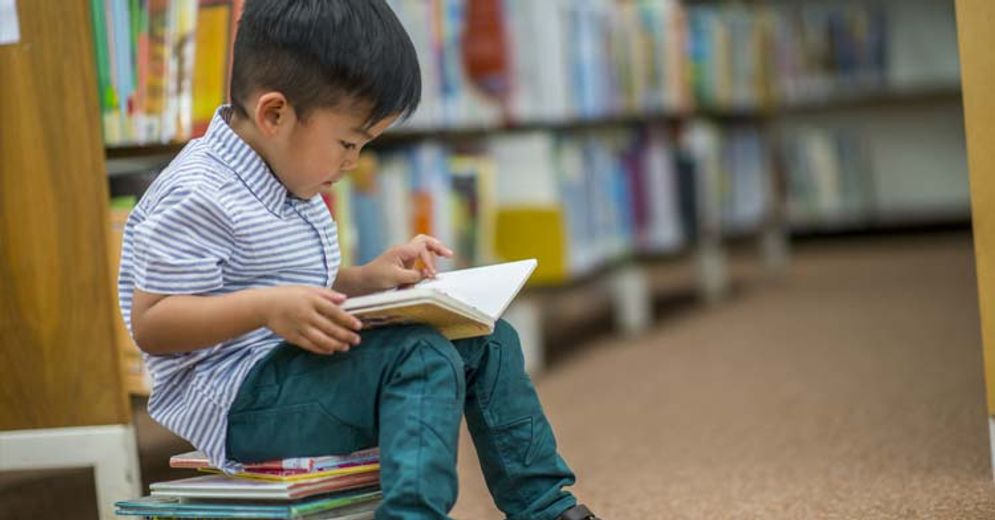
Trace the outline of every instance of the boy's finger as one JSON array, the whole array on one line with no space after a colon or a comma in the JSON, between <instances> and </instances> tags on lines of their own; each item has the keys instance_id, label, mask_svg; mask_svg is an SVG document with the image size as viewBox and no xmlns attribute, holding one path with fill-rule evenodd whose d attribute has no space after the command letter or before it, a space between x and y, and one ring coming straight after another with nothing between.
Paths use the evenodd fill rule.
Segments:
<instances>
[{"instance_id":1,"label":"boy's finger","mask_svg":"<svg viewBox=\"0 0 995 520\"><path fill-rule=\"evenodd\" d=\"M335 291L330 289L324 288L316 288L321 295L325 298L337 305L344 303L347 298L344 294Z\"/></svg>"},{"instance_id":2,"label":"boy's finger","mask_svg":"<svg viewBox=\"0 0 995 520\"><path fill-rule=\"evenodd\" d=\"M355 346L359 344L361 340L358 334L339 324L331 320L323 319L317 326L326 336L348 345Z\"/></svg>"},{"instance_id":3,"label":"boy's finger","mask_svg":"<svg viewBox=\"0 0 995 520\"><path fill-rule=\"evenodd\" d=\"M363 325L362 321L347 312L340 307L336 307L330 317L333 322L352 331L357 332L363 328Z\"/></svg>"},{"instance_id":4,"label":"boy's finger","mask_svg":"<svg viewBox=\"0 0 995 520\"><path fill-rule=\"evenodd\" d=\"M396 274L399 285L408 285L417 283L423 279L422 273L416 269L411 269L397 268Z\"/></svg>"},{"instance_id":5,"label":"boy's finger","mask_svg":"<svg viewBox=\"0 0 995 520\"><path fill-rule=\"evenodd\" d=\"M291 342L295 345L307 351L320 355L327 355L328 353L322 350L316 346L309 340L302 336L298 340Z\"/></svg>"},{"instance_id":6,"label":"boy's finger","mask_svg":"<svg viewBox=\"0 0 995 520\"><path fill-rule=\"evenodd\" d=\"M361 321L345 311L339 306L327 301L320 301L317 307L318 312L324 317L351 329L357 331L362 329L362 323Z\"/></svg>"},{"instance_id":7,"label":"boy's finger","mask_svg":"<svg viewBox=\"0 0 995 520\"><path fill-rule=\"evenodd\" d=\"M431 251L441 256L448 258L454 256L454 252L443 244L441 241L432 237L429 237L426 243Z\"/></svg>"},{"instance_id":8,"label":"boy's finger","mask_svg":"<svg viewBox=\"0 0 995 520\"><path fill-rule=\"evenodd\" d=\"M426 247L420 251L419 257L429 275L434 277L436 273L435 258L431 251Z\"/></svg>"},{"instance_id":9,"label":"boy's finger","mask_svg":"<svg viewBox=\"0 0 995 520\"><path fill-rule=\"evenodd\" d=\"M338 351L348 351L350 347L346 343L335 338L329 336L322 331L316 328L309 328L305 333L305 335L313 344L326 353L334 353Z\"/></svg>"}]
</instances>

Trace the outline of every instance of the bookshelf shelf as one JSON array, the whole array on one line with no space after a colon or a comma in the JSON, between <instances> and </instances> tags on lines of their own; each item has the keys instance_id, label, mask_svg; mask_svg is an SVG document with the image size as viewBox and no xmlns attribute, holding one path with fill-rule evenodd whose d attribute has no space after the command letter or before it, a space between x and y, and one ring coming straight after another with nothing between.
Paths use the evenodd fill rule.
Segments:
<instances>
[{"instance_id":1,"label":"bookshelf shelf","mask_svg":"<svg viewBox=\"0 0 995 520\"><path fill-rule=\"evenodd\" d=\"M509 0L503 3L509 21L505 38L510 85L505 107L481 94L461 52L470 22L457 8L445 11L450 18L437 27L429 5L464 6L464 0L389 0L408 29L423 65L424 102L409 124L392 130L370 145L373 166L337 185L325 200L341 219L343 247L355 262L369 260L369 252L412 231L445 233L447 242L477 225L477 236L504 237L511 250L476 252L472 261L545 255L543 265L556 265L544 284L526 290L548 310L584 291L602 291L630 267L682 274L666 283L695 287L711 302L728 284L727 258L745 250L753 263L777 264L777 249L786 257L788 232L808 228L787 221L788 207L812 208L817 220L831 218L838 206L850 209L852 195L874 210L876 190L911 163L923 164L922 170L953 171L947 164L908 160L887 171L871 155L881 134L894 135L862 123L887 116L897 120L938 107L937 112L954 112L962 101L959 79L938 73L909 74L908 59L894 53L907 20L889 7L859 3L821 6L769 0L660 0L652 2L597 2L586 8L573 0ZM225 98L223 82L198 91L198 75L171 67L165 80L193 79L189 87L139 109L126 108L127 95L118 97L119 106L101 106L109 144L147 140L149 144L106 145L108 180L116 194L140 192L210 118L211 108ZM203 41L192 31L182 47L158 40L169 56L181 51L208 58L231 54L225 41ZM454 195L487 204L481 212L445 213L438 202ZM237 20L241 1L208 3L228 20ZM206 101L185 120L174 113L184 99ZM880 221L870 209L846 226L872 228ZM469 195L458 190L453 173L476 179ZM514 216L501 232L476 219ZM139 77L136 85L102 84L142 98L149 93L128 89L148 83ZM940 78L911 85L890 82L917 77ZM217 79L222 67L213 65L199 76ZM601 300L590 313L603 315L612 304ZM237 26L221 26L229 44ZM641 252L674 245L671 254ZM194 6L195 0L167 0L169 4ZM530 230L531 242L508 228ZM943 218L925 211L909 219ZM126 20L135 13L108 13ZM105 50L126 55L126 46Z\"/></svg>"},{"instance_id":2,"label":"bookshelf shelf","mask_svg":"<svg viewBox=\"0 0 995 520\"><path fill-rule=\"evenodd\" d=\"M768 109L742 108L700 108L695 110L654 112L562 121L511 123L503 125L420 129L401 128L389 131L373 144L374 148L404 144L425 140L455 142L481 139L495 134L537 131L568 132L627 126L654 124L677 125L685 121L697 118L714 120L718 122L748 122L768 119L780 116L851 110L915 106L961 102L960 84L952 82L948 84L906 88L890 88L867 92L839 93L818 100L802 101ZM129 164L140 168L157 161L166 161L181 150L187 142L175 142L113 146L105 147L107 159L113 161L116 168L111 171L111 176L124 174Z\"/></svg>"}]
</instances>

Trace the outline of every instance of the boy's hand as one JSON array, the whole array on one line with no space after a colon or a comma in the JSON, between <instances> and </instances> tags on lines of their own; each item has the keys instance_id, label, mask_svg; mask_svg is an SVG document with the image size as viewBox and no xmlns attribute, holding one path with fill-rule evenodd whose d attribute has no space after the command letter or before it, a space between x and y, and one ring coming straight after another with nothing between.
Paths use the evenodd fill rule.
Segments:
<instances>
[{"instance_id":1,"label":"boy's hand","mask_svg":"<svg viewBox=\"0 0 995 520\"><path fill-rule=\"evenodd\" d=\"M357 333L362 327L360 320L347 313L340 306L345 300L345 296L329 289L309 286L280 286L266 289L269 293L266 298L265 315L266 326L285 340L306 350L319 354L330 354L347 351L361 342Z\"/></svg>"},{"instance_id":2,"label":"boy's hand","mask_svg":"<svg viewBox=\"0 0 995 520\"><path fill-rule=\"evenodd\" d=\"M390 289L400 286L414 284L426 278L433 278L437 274L435 258L439 256L449 258L453 257L453 252L437 239L426 235L419 235L407 243L396 246L388 250L378 258L363 266L365 278L373 291Z\"/></svg>"}]
</instances>

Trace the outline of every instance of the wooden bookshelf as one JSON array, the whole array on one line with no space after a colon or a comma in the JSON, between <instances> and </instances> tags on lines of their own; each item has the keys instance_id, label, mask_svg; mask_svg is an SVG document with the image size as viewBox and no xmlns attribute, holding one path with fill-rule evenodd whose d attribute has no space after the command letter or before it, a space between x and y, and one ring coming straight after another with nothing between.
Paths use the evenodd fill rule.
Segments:
<instances>
[{"instance_id":1,"label":"wooden bookshelf","mask_svg":"<svg viewBox=\"0 0 995 520\"><path fill-rule=\"evenodd\" d=\"M108 243L107 182L99 120L88 3L34 0L17 2L22 41L0 47L0 92L7 101L0 130L0 292L0 334L4 344L0 352L0 410L0 431L128 423L130 414L113 340L113 316L117 311L112 294L110 269L105 251Z\"/></svg>"},{"instance_id":2,"label":"wooden bookshelf","mask_svg":"<svg viewBox=\"0 0 995 520\"><path fill-rule=\"evenodd\" d=\"M995 79L995 60L991 51L995 42L995 35L992 31L991 20L995 19L995 3L985 0L957 0L956 5L964 91L965 122L968 145L976 261L983 342L984 369L987 388L987 400L991 440L995 443L995 292L995 238L995 156L992 143L995 136L995 98L991 94ZM991 457L995 463L995 451Z\"/></svg>"}]
</instances>

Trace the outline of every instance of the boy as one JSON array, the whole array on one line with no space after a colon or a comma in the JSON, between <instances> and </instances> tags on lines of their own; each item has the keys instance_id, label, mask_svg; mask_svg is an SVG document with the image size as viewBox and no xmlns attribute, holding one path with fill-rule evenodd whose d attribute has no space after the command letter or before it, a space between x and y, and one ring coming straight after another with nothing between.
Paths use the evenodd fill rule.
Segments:
<instances>
[{"instance_id":1,"label":"boy","mask_svg":"<svg viewBox=\"0 0 995 520\"><path fill-rule=\"evenodd\" d=\"M361 331L361 323L340 308L345 298L413 283L435 274L434 257L453 254L435 238L423 236L389 250L366 266L340 269L335 225L317 194L355 166L361 148L418 106L421 77L412 43L384 0L251 0L246 3L235 45L231 86L232 105L220 107L205 136L188 144L145 194L127 223L119 284L122 312L154 378L149 410L152 417L205 452L213 464L231 472L247 461L346 453L379 445L384 500L375 517L382 519L446 518L457 496L456 456L459 421L464 410L491 493L498 507L514 520L595 519L565 488L575 477L557 453L553 435L524 367L515 330L502 321L491 336L451 342L426 327L400 327Z\"/></svg>"}]
</instances>

